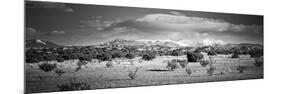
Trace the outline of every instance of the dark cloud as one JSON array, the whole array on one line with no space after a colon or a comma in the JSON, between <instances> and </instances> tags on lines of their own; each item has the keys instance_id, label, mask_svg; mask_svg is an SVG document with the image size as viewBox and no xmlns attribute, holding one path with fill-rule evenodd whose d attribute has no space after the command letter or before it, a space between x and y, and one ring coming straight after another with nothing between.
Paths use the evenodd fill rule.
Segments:
<instances>
[{"instance_id":1,"label":"dark cloud","mask_svg":"<svg viewBox=\"0 0 281 94\"><path fill-rule=\"evenodd\" d=\"M65 4L61 3L51 2L36 2L28 1L30 2L26 2L26 7L29 8L38 8L49 9L53 9L60 10L66 12L74 12L74 10L70 7Z\"/></svg>"}]
</instances>

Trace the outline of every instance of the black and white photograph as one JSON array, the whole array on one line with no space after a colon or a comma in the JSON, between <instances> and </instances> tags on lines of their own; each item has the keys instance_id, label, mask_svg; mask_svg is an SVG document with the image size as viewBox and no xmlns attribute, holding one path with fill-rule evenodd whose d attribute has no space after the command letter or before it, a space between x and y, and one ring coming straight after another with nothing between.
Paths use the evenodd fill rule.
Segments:
<instances>
[{"instance_id":1,"label":"black and white photograph","mask_svg":"<svg viewBox=\"0 0 281 94\"><path fill-rule=\"evenodd\" d=\"M256 79L264 79L264 16L260 15L231 13L209 12L205 11L165 9L138 7L116 6L93 4L88 4L70 3L46 1L33 1L25 0L24 5L24 93L31 93L53 92L70 91L105 89L115 88L136 87L196 83L226 81Z\"/></svg>"}]
</instances>

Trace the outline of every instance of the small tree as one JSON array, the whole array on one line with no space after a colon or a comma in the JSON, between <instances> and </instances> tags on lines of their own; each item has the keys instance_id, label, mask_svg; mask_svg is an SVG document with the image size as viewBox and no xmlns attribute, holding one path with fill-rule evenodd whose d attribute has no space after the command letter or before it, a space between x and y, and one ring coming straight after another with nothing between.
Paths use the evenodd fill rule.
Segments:
<instances>
[{"instance_id":1,"label":"small tree","mask_svg":"<svg viewBox=\"0 0 281 94\"><path fill-rule=\"evenodd\" d=\"M144 60L148 60L147 61L151 60L155 58L155 55L151 54L146 54L142 56L143 61Z\"/></svg>"},{"instance_id":2,"label":"small tree","mask_svg":"<svg viewBox=\"0 0 281 94\"><path fill-rule=\"evenodd\" d=\"M208 52L208 55L214 56L212 55L218 55L216 54L218 53L213 50L212 50Z\"/></svg>"},{"instance_id":3,"label":"small tree","mask_svg":"<svg viewBox=\"0 0 281 94\"><path fill-rule=\"evenodd\" d=\"M127 55L125 56L127 59L131 59L135 58L135 55L131 53L127 53L129 54L125 54Z\"/></svg>"},{"instance_id":4,"label":"small tree","mask_svg":"<svg viewBox=\"0 0 281 94\"><path fill-rule=\"evenodd\" d=\"M129 75L130 79L135 79L137 77L137 73L139 68L138 67L134 70L136 71L129 71L128 77Z\"/></svg>"},{"instance_id":5,"label":"small tree","mask_svg":"<svg viewBox=\"0 0 281 94\"><path fill-rule=\"evenodd\" d=\"M238 65L236 69L240 72L238 73L244 73L244 72L247 68L248 67L244 66L239 65L239 67Z\"/></svg>"},{"instance_id":6,"label":"small tree","mask_svg":"<svg viewBox=\"0 0 281 94\"><path fill-rule=\"evenodd\" d=\"M177 62L173 61L168 61L167 66L165 66L169 69L167 70L174 71L174 69L178 68Z\"/></svg>"},{"instance_id":7,"label":"small tree","mask_svg":"<svg viewBox=\"0 0 281 94\"><path fill-rule=\"evenodd\" d=\"M44 71L44 72L48 72L51 71L57 67L56 63L52 64L48 63L43 63L38 65L40 69Z\"/></svg>"},{"instance_id":8,"label":"small tree","mask_svg":"<svg viewBox=\"0 0 281 94\"><path fill-rule=\"evenodd\" d=\"M196 62L203 58L203 55L199 53L187 52L187 56L188 62Z\"/></svg>"},{"instance_id":9,"label":"small tree","mask_svg":"<svg viewBox=\"0 0 281 94\"><path fill-rule=\"evenodd\" d=\"M185 72L190 76L192 73L192 69L188 67L188 68L185 69Z\"/></svg>"},{"instance_id":10,"label":"small tree","mask_svg":"<svg viewBox=\"0 0 281 94\"><path fill-rule=\"evenodd\" d=\"M255 58L255 62L254 65L258 67L264 66L263 65L263 58Z\"/></svg>"},{"instance_id":11,"label":"small tree","mask_svg":"<svg viewBox=\"0 0 281 94\"><path fill-rule=\"evenodd\" d=\"M108 61L106 64L107 67L109 68L113 67L113 62L112 61Z\"/></svg>"},{"instance_id":12,"label":"small tree","mask_svg":"<svg viewBox=\"0 0 281 94\"><path fill-rule=\"evenodd\" d=\"M204 67L206 67L209 63L210 65L210 61L206 60L200 60L200 65Z\"/></svg>"},{"instance_id":13,"label":"small tree","mask_svg":"<svg viewBox=\"0 0 281 94\"><path fill-rule=\"evenodd\" d=\"M55 71L56 75L57 73L59 77L60 76L66 72L61 69L58 69L58 67Z\"/></svg>"},{"instance_id":14,"label":"small tree","mask_svg":"<svg viewBox=\"0 0 281 94\"><path fill-rule=\"evenodd\" d=\"M216 67L213 65L209 65L209 67L207 69L208 76L212 76L213 75L215 70L216 70Z\"/></svg>"}]
</instances>

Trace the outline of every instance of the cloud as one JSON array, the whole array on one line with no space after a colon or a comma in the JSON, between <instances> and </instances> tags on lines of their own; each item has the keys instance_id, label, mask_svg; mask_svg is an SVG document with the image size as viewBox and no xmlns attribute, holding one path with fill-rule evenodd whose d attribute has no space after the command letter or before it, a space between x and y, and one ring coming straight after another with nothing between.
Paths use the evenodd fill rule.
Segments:
<instances>
[{"instance_id":1,"label":"cloud","mask_svg":"<svg viewBox=\"0 0 281 94\"><path fill-rule=\"evenodd\" d=\"M29 34L34 34L38 32L38 30L37 32L34 28L30 27L27 27L26 29L26 33Z\"/></svg>"},{"instance_id":2,"label":"cloud","mask_svg":"<svg viewBox=\"0 0 281 94\"><path fill-rule=\"evenodd\" d=\"M262 31L260 30L262 26L254 25L245 25L241 24L241 25L232 24L223 20L217 19L213 19L198 17L191 17L183 15L179 15L181 14L178 12L172 12L172 14L150 14L144 15L144 16L137 19L136 20L136 21L144 23L156 24L157 25L163 29L163 28L171 30L183 31L185 30L199 32L210 32L208 31L217 32L223 32L228 31L239 32L251 29L258 31Z\"/></svg>"},{"instance_id":3,"label":"cloud","mask_svg":"<svg viewBox=\"0 0 281 94\"><path fill-rule=\"evenodd\" d=\"M60 34L58 35L62 34L65 34L65 31L61 31L63 30L59 31L61 30L55 30L50 33L52 34Z\"/></svg>"},{"instance_id":4,"label":"cloud","mask_svg":"<svg viewBox=\"0 0 281 94\"><path fill-rule=\"evenodd\" d=\"M26 7L29 8L36 8L49 9L53 9L60 10L66 12L74 12L74 11L71 7L67 6L68 5L63 3L49 2L39 2L29 1L27 2L26 3Z\"/></svg>"},{"instance_id":5,"label":"cloud","mask_svg":"<svg viewBox=\"0 0 281 94\"><path fill-rule=\"evenodd\" d=\"M111 21L105 20L104 21L102 16L93 16L92 19L88 20L83 20L79 22L81 23L80 26L82 29L90 29L100 31L104 30L106 28L110 27L114 24L122 22L123 20L117 18L117 19Z\"/></svg>"}]
</instances>

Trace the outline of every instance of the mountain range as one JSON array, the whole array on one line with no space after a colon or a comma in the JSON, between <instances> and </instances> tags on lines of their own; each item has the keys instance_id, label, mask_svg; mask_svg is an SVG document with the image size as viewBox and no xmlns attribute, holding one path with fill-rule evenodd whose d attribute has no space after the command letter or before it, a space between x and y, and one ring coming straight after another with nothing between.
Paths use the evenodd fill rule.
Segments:
<instances>
[{"instance_id":1,"label":"mountain range","mask_svg":"<svg viewBox=\"0 0 281 94\"><path fill-rule=\"evenodd\" d=\"M114 39L116 40L109 41L102 44L96 45L93 46L113 47L123 47L127 46L142 47L156 46L163 47L179 48L184 47L193 47L212 46L218 46L228 48L240 46L263 46L259 44L244 43L236 44L228 44L220 40L204 39L203 41L193 42L192 42L188 40L181 40L177 41L167 40L130 40L118 39ZM40 48L41 47L64 47L63 45L59 45L52 42L38 39L33 39L31 40L26 40L25 45L25 46L29 48L30 47Z\"/></svg>"}]
</instances>

